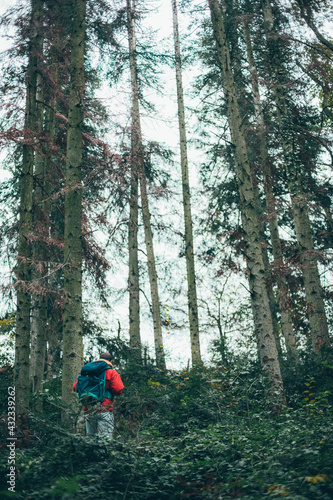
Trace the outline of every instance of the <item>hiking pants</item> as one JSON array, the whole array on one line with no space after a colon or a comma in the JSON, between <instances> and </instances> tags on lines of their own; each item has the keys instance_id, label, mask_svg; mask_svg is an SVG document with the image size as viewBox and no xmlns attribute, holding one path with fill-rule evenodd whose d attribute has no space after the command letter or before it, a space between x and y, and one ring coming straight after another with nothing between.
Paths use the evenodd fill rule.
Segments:
<instances>
[{"instance_id":1,"label":"hiking pants","mask_svg":"<svg viewBox=\"0 0 333 500\"><path fill-rule=\"evenodd\" d=\"M86 435L89 436L98 434L105 436L112 437L113 432L114 428L114 416L113 412L107 411L108 412L103 412L91 414L86 417Z\"/></svg>"}]
</instances>

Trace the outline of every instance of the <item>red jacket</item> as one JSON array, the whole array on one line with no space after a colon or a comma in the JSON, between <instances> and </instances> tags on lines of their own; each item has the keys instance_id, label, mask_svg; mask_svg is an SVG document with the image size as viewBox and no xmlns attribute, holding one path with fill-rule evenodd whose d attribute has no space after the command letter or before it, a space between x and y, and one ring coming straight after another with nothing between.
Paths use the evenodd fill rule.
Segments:
<instances>
[{"instance_id":1,"label":"red jacket","mask_svg":"<svg viewBox=\"0 0 333 500\"><path fill-rule=\"evenodd\" d=\"M120 376L116 370L112 369L106 369L106 376L105 389L113 394L118 395L122 393L124 386ZM99 413L100 412L113 411L114 407L114 403L110 398L105 398L100 405ZM104 361L112 367L111 363L103 359L98 359L98 361ZM73 384L73 390L76 391L76 385L78 381ZM88 411L88 407L84 407L84 411Z\"/></svg>"}]
</instances>

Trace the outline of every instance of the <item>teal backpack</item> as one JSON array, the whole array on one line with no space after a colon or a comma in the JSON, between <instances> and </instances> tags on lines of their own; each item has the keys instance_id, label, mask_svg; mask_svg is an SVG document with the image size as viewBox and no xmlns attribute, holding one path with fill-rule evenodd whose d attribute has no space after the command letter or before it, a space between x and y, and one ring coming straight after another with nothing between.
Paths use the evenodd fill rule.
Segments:
<instances>
[{"instance_id":1,"label":"teal backpack","mask_svg":"<svg viewBox=\"0 0 333 500\"><path fill-rule=\"evenodd\" d=\"M113 400L113 394L105 389L106 373L107 369L112 369L105 361L94 361L83 366L81 370L81 374L78 378L78 381L76 387L79 397L79 401L85 406L90 406L101 402L106 398Z\"/></svg>"}]
</instances>

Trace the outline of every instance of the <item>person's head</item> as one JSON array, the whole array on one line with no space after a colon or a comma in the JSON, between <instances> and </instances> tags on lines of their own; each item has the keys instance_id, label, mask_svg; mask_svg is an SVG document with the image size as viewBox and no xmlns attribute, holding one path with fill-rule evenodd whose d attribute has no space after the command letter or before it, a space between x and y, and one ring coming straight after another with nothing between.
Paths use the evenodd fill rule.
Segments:
<instances>
[{"instance_id":1,"label":"person's head","mask_svg":"<svg viewBox=\"0 0 333 500\"><path fill-rule=\"evenodd\" d=\"M104 352L100 354L100 359L101 359L111 362L112 360L111 354L107 352Z\"/></svg>"}]
</instances>

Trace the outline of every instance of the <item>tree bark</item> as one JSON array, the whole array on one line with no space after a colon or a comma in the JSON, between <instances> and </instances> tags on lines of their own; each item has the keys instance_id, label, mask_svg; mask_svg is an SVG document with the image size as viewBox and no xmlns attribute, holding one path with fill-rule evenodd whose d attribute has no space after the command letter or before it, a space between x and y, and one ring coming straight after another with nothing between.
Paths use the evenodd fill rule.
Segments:
<instances>
[{"instance_id":1,"label":"tree bark","mask_svg":"<svg viewBox=\"0 0 333 500\"><path fill-rule=\"evenodd\" d=\"M218 0L208 0L217 52L218 64L221 71L223 82L223 90L227 106L227 113L232 143L234 147L236 170L238 187L241 203L241 213L246 245L245 254L247 261L247 265L253 315L258 343L258 351L263 372L269 379L269 387L267 394L270 404L278 409L285 403L284 389L273 331L273 326L266 285L266 277L259 233L255 200L245 138L238 106L237 97L231 65L230 55L225 32L223 19Z\"/></svg>"},{"instance_id":2,"label":"tree bark","mask_svg":"<svg viewBox=\"0 0 333 500\"><path fill-rule=\"evenodd\" d=\"M44 377L47 323L47 297L45 292L48 268L47 257L45 245L43 238L48 236L49 228L45 219L45 209L43 201L45 197L45 161L40 152L35 152L35 171L34 180L35 185L33 197L34 207L34 232L36 239L33 246L33 251L35 266L33 273L33 277L36 284L35 289L37 290L32 299L33 305L32 309L31 330L31 358L30 363L33 392L42 391L42 382ZM39 149L42 150L42 141L44 113L42 81L42 76L38 72L37 79L37 87L36 126L39 137ZM40 49L42 53L42 43Z\"/></svg>"},{"instance_id":3,"label":"tree bark","mask_svg":"<svg viewBox=\"0 0 333 500\"><path fill-rule=\"evenodd\" d=\"M23 417L27 415L29 407L29 391L30 387L29 376L30 334L30 317L31 297L28 287L31 280L31 269L32 247L28 237L32 233L33 210L33 183L34 149L33 145L36 128L36 102L37 80L37 64L38 60L37 53L39 42L38 27L41 4L40 0L31 0L31 18L30 25L31 29L30 42L28 49L28 64L26 76L26 101L25 120L23 134L24 139L23 148L23 160L20 182L19 232L18 237L18 262L16 271L18 280L17 291L16 332L14 381L16 388L16 408L17 414Z\"/></svg>"},{"instance_id":4,"label":"tree bark","mask_svg":"<svg viewBox=\"0 0 333 500\"><path fill-rule=\"evenodd\" d=\"M291 199L292 210L304 284L313 350L318 354L322 347L330 348L330 341L321 285L318 269L307 205L308 203L302 187L303 177L302 173L303 167L300 157L299 146L296 133L293 126L292 109L292 104L285 91L288 80L283 63L283 56L276 46L276 32L274 28L274 21L270 4L268 0L263 0L263 10L265 25L265 30L268 47L270 67L272 79L272 89L274 93L278 121L286 171L288 187Z\"/></svg>"},{"instance_id":5,"label":"tree bark","mask_svg":"<svg viewBox=\"0 0 333 500\"><path fill-rule=\"evenodd\" d=\"M45 115L46 146L45 171L44 175L45 179L44 192L44 211L46 218L50 219L51 212L51 200L53 180L53 167L55 159L52 150L49 146L53 144L55 139L56 123L57 97L55 90L58 84L59 64L59 59L57 50L53 47L51 49L50 64L54 88L50 88L49 106L46 108ZM47 380L59 372L55 365L60 366L61 336L62 330L60 308L58 304L57 308L55 298L50 295L47 298L48 323L46 333L47 348L46 359L46 374ZM49 281L49 288L54 289L58 286L57 281L52 272ZM47 226L51 239L55 236L50 225L49 219ZM49 265L49 270L51 270L51 257L48 253ZM59 6L55 5L56 12L59 12ZM60 262L63 257L59 257Z\"/></svg>"},{"instance_id":6,"label":"tree bark","mask_svg":"<svg viewBox=\"0 0 333 500\"><path fill-rule=\"evenodd\" d=\"M140 322L140 308L139 285L139 273L138 250L138 177L135 159L131 153L131 174L130 197L130 209L128 227L129 266L129 324L130 346L136 360L140 362L142 356L141 351ZM133 139L131 149L133 152Z\"/></svg>"},{"instance_id":7,"label":"tree bark","mask_svg":"<svg viewBox=\"0 0 333 500\"><path fill-rule=\"evenodd\" d=\"M137 76L136 46L134 13L135 9L134 1L127 0L128 27L131 81L132 93L132 134L131 138L132 142L132 156L133 160L136 164L139 180L145 239L147 253L148 269L151 293L152 308L156 362L157 367L161 369L166 369L162 333L162 329L156 267L150 218L149 204L148 200L146 176L144 168L144 160L142 142L142 136L140 119L139 98Z\"/></svg>"},{"instance_id":8,"label":"tree bark","mask_svg":"<svg viewBox=\"0 0 333 500\"><path fill-rule=\"evenodd\" d=\"M185 253L187 274L188 296L188 305L190 329L191 349L192 365L201 363L199 327L195 267L194 256L193 236L189 176L185 115L183 90L181 66L181 56L178 25L177 5L176 0L172 0L173 24L175 59L177 93L178 115L180 146L183 203L185 234Z\"/></svg>"},{"instance_id":9,"label":"tree bark","mask_svg":"<svg viewBox=\"0 0 333 500\"><path fill-rule=\"evenodd\" d=\"M260 152L264 182L264 188L266 200L266 204L274 263L274 269L277 283L282 332L285 340L288 359L292 361L297 360L297 349L291 314L291 306L285 272L277 215L273 190L273 178L266 137L266 130L260 95L256 66L253 54L251 37L248 23L243 15L242 22L251 79L253 99L258 127L258 135Z\"/></svg>"},{"instance_id":10,"label":"tree bark","mask_svg":"<svg viewBox=\"0 0 333 500\"><path fill-rule=\"evenodd\" d=\"M65 199L64 261L64 299L63 322L63 360L62 397L65 403L70 404L73 400L72 384L83 366L82 309L82 244L81 240L82 234L81 224L82 214L82 182L81 177L83 106L84 92L84 49L86 0L75 0L73 7L73 25L71 39L71 73L68 120L66 162Z\"/></svg>"},{"instance_id":11,"label":"tree bark","mask_svg":"<svg viewBox=\"0 0 333 500\"><path fill-rule=\"evenodd\" d=\"M135 354L135 358L141 361L141 348L140 325L140 303L139 280L138 238L138 176L131 157L131 182L130 205L130 211L128 225L129 274L128 278L129 300L129 323L130 345L132 350Z\"/></svg>"},{"instance_id":12,"label":"tree bark","mask_svg":"<svg viewBox=\"0 0 333 500\"><path fill-rule=\"evenodd\" d=\"M277 316L277 305L272 284L272 280L270 274L270 266L267 248L266 245L267 238L265 232L265 228L263 220L264 218L264 208L261 200L258 186L255 178L257 174L253 172L253 168L250 162L250 166L253 183L253 190L256 207L259 235L261 241L263 262L265 268L266 280L266 285L269 303L272 318L273 332L278 355L279 362L282 360L282 350L280 338L280 327Z\"/></svg>"},{"instance_id":13,"label":"tree bark","mask_svg":"<svg viewBox=\"0 0 333 500\"><path fill-rule=\"evenodd\" d=\"M136 73L136 69L134 56L136 48L135 31L135 22L132 16L132 6L130 1L127 1L127 13L130 59L131 84L132 88L132 100L131 119L132 123L131 138L131 181L130 204L129 229L128 241L129 247L129 323L130 345L134 352L135 358L140 362L142 357L142 350L140 331L140 297L139 274L138 247L138 214L139 210L138 206L139 188L139 163L142 161L140 147L141 147L139 106L138 97L134 97L135 90L137 93Z\"/></svg>"}]
</instances>

